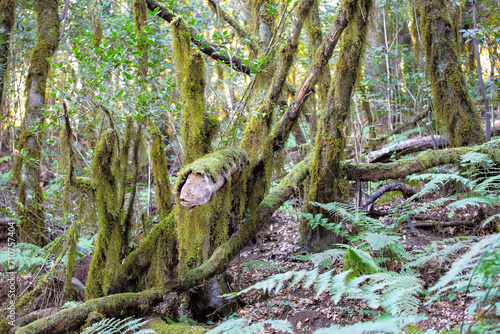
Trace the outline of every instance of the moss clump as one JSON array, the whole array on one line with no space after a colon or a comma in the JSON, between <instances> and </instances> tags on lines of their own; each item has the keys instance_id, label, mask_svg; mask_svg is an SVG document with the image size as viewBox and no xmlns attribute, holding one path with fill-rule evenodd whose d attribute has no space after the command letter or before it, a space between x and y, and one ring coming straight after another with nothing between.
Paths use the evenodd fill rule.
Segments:
<instances>
[{"instance_id":1,"label":"moss clump","mask_svg":"<svg viewBox=\"0 0 500 334\"><path fill-rule=\"evenodd\" d=\"M111 285L112 278L116 276L119 268L122 243L120 224L122 215L118 193L118 188L115 176L111 168L115 150L116 133L112 130L107 130L102 137L95 149L94 158L91 165L92 169L94 182L96 185L96 194L97 210L99 214L99 230L96 245L90 266L86 290L86 298L90 299L106 295Z\"/></svg>"},{"instance_id":2,"label":"moss clump","mask_svg":"<svg viewBox=\"0 0 500 334\"><path fill-rule=\"evenodd\" d=\"M184 273L189 267L194 266L207 259L214 248L227 240L230 212L234 212L238 218L242 215L244 207L246 191L246 168L249 163L245 150L237 147L230 147L211 153L187 166L178 174L178 181L175 187L176 197L178 205L177 214L177 227L179 258L179 272ZM215 183L223 176L226 181L222 188L215 192L209 202L201 206L187 208L180 205L180 191L190 173L201 174L211 178ZM229 170L234 166L239 166L237 174L230 175Z\"/></svg>"},{"instance_id":3,"label":"moss clump","mask_svg":"<svg viewBox=\"0 0 500 334\"><path fill-rule=\"evenodd\" d=\"M129 254L125 260L121 269L121 276L126 278L129 289L149 287L162 287L167 279L174 278L175 274L174 269L177 263L177 253L176 246L177 244L175 216L175 210L159 222L151 231L136 250ZM145 286L133 286L139 282L145 282Z\"/></svg>"},{"instance_id":4,"label":"moss clump","mask_svg":"<svg viewBox=\"0 0 500 334\"><path fill-rule=\"evenodd\" d=\"M158 128L152 123L149 128L149 132L151 139L151 143L150 154L154 178L156 187L155 191L157 204L161 219L165 218L172 209L172 195L169 178L167 161L165 155L165 146L162 140L162 136Z\"/></svg>"},{"instance_id":5,"label":"moss clump","mask_svg":"<svg viewBox=\"0 0 500 334\"><path fill-rule=\"evenodd\" d=\"M182 132L184 155L184 164L188 164L200 158L210 150L211 136L218 125L214 125L214 118L209 116L205 109L205 98L204 94L205 88L205 71L203 57L200 52L191 48L191 35L184 20L180 17L177 17L170 22L173 29L173 52L176 62L176 67L179 74L179 78L182 95L184 99L183 111L181 117Z\"/></svg>"}]
</instances>

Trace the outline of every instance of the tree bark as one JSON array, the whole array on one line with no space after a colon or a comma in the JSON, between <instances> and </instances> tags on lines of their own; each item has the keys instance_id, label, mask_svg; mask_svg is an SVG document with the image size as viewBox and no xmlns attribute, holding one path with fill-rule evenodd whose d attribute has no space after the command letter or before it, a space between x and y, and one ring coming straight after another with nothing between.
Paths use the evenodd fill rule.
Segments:
<instances>
[{"instance_id":1,"label":"tree bark","mask_svg":"<svg viewBox=\"0 0 500 334\"><path fill-rule=\"evenodd\" d=\"M58 0L35 1L33 7L37 17L37 31L38 39L31 56L26 85L26 104L21 136L18 142L18 151L24 153L22 157L18 156L15 169L21 172L18 193L19 201L18 212L21 220L20 227L21 240L43 246L48 242L48 238L44 221L45 211L43 206L44 198L40 183L40 176L45 119L42 109L45 103L46 84L50 67L49 59L53 57L59 42Z\"/></svg>"},{"instance_id":2,"label":"tree bark","mask_svg":"<svg viewBox=\"0 0 500 334\"><path fill-rule=\"evenodd\" d=\"M481 118L466 89L459 58L457 52L455 36L452 29L452 22L449 10L450 2L443 0L417 0L418 15L425 51L427 72L430 78L435 109L440 120L445 125L450 138L450 143L452 147L468 146L482 143L485 139L484 132L481 125Z\"/></svg>"},{"instance_id":3,"label":"tree bark","mask_svg":"<svg viewBox=\"0 0 500 334\"><path fill-rule=\"evenodd\" d=\"M15 14L16 0L0 0L0 107L2 111L4 106L3 94L4 86L6 81L7 75L7 68L9 49L9 42L12 29L14 25L15 19ZM0 117L7 117L7 115L3 115L3 112L0 112Z\"/></svg>"}]
</instances>

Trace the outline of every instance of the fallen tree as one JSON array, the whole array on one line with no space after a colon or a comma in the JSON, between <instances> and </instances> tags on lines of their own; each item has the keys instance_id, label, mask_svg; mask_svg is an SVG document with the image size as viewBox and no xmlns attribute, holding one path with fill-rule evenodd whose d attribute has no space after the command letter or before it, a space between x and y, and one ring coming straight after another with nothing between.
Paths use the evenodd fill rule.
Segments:
<instances>
[{"instance_id":1,"label":"fallen tree","mask_svg":"<svg viewBox=\"0 0 500 334\"><path fill-rule=\"evenodd\" d=\"M439 149L443 148L447 146L449 142L448 136L428 136L424 137L420 137L414 138L404 141L402 141L377 151L373 151L367 154L366 158L368 162L372 163L379 162L388 162L390 158L394 156L398 158L404 155L425 150L431 148Z\"/></svg>"}]
</instances>

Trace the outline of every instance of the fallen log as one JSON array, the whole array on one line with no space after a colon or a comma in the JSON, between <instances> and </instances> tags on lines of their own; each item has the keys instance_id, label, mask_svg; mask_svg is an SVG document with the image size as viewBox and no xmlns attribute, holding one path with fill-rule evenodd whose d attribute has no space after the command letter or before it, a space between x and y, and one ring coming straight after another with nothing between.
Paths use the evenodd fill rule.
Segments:
<instances>
[{"instance_id":1,"label":"fallen log","mask_svg":"<svg viewBox=\"0 0 500 334\"><path fill-rule=\"evenodd\" d=\"M430 148L434 148L434 141L438 148L442 148L447 147L449 140L448 136L427 136L423 137L414 138L404 141L399 142L386 148L368 153L366 157L367 161L371 163L380 162L388 162L390 158L396 155L396 158L411 153L416 152L423 151Z\"/></svg>"},{"instance_id":2,"label":"fallen log","mask_svg":"<svg viewBox=\"0 0 500 334\"><path fill-rule=\"evenodd\" d=\"M391 163L347 163L343 165L344 172L348 180L369 181L375 182L383 180L404 178L409 175L420 172L433 167L449 164L456 164L460 162L461 156L469 152L474 149L489 156L496 164L500 165L500 149L471 147L460 147L458 148L451 148L439 151L429 150L413 158L398 161Z\"/></svg>"},{"instance_id":3,"label":"fallen log","mask_svg":"<svg viewBox=\"0 0 500 334\"><path fill-rule=\"evenodd\" d=\"M63 310L33 322L16 330L16 334L56 334L66 332L67 330L76 329L81 326L92 312L98 312L108 317L123 317L132 316L139 317L144 316L156 305L162 302L168 303L172 306L170 309L177 309L179 305L179 300L177 295L172 293L168 295L168 298L164 298L162 292L158 290L147 290L140 293L127 293L111 295L90 300L84 303L68 309ZM170 314L169 317L174 316L176 319L176 314Z\"/></svg>"}]
</instances>

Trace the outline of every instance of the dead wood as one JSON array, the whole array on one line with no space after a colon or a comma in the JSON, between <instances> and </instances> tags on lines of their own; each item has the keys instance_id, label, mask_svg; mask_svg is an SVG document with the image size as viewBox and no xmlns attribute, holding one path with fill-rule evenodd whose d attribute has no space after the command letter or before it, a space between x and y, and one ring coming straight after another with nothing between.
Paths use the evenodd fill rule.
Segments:
<instances>
[{"instance_id":1,"label":"dead wood","mask_svg":"<svg viewBox=\"0 0 500 334\"><path fill-rule=\"evenodd\" d=\"M422 151L434 147L434 141L436 142L437 148L442 148L447 146L449 141L448 136L434 136L434 140L433 140L432 136L422 137L414 138L404 141L399 142L395 144L380 150L371 152L366 156L368 162L372 163L379 162L388 162L390 158L394 155L397 157L399 157L410 153Z\"/></svg>"},{"instance_id":2,"label":"dead wood","mask_svg":"<svg viewBox=\"0 0 500 334\"><path fill-rule=\"evenodd\" d=\"M23 327L17 329L16 334L56 334L66 332L67 330L76 329L81 326L92 312L98 312L107 317L121 317L132 316L139 317L144 316L149 313L152 308L163 301L173 304L171 309L178 307L179 300L176 294L171 293L165 299L160 290L147 290L140 293L127 293L111 295L90 300L84 303L68 309L66 309L35 321ZM171 315L175 318L175 314Z\"/></svg>"},{"instance_id":3,"label":"dead wood","mask_svg":"<svg viewBox=\"0 0 500 334\"><path fill-rule=\"evenodd\" d=\"M417 192L408 185L404 183L391 183L383 186L378 189L368 200L365 204L366 210L371 213L375 201L379 199L383 194L393 191L400 191L406 199L407 198L412 196Z\"/></svg>"}]
</instances>

